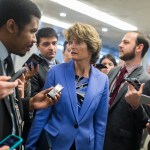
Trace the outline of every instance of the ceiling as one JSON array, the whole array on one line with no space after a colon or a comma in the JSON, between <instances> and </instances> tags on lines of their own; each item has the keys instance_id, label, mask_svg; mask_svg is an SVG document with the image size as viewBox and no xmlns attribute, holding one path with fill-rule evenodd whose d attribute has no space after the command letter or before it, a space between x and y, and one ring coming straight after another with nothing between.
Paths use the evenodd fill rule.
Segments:
<instances>
[{"instance_id":1,"label":"ceiling","mask_svg":"<svg viewBox=\"0 0 150 150\"><path fill-rule=\"evenodd\" d=\"M118 54L118 45L120 42L123 36L127 31L125 31L116 28L107 24L94 19L70 9L55 3L48 0L31 0L34 2L39 6L44 16L49 16L58 20L72 24L76 22L80 22L87 23L92 25L96 28L99 33L102 40L103 47L104 47L110 50L106 53L111 53L117 56ZM137 27L139 31L143 32L149 36L150 34L150 30L149 32L150 26L150 16L149 18L150 10L150 0L141 0L143 1L137 0L79 0L99 10L107 13L121 20L129 23ZM55 31L56 30L59 35L59 44L63 45L64 39L63 35L64 29L58 27L54 27ZM67 14L65 18L60 17L59 14L60 12L64 12ZM104 27L108 28L108 32L102 32L102 27ZM48 24L45 25L48 26Z\"/></svg>"}]
</instances>

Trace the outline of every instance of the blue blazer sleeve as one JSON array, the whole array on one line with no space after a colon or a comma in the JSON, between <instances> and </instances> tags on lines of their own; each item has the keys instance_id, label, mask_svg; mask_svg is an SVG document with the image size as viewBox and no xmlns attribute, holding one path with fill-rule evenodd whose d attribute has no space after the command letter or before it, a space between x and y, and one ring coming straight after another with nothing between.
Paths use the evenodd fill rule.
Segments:
<instances>
[{"instance_id":1,"label":"blue blazer sleeve","mask_svg":"<svg viewBox=\"0 0 150 150\"><path fill-rule=\"evenodd\" d=\"M29 133L25 147L25 150L35 150L36 148L36 142L37 142L44 127L49 118L49 116L51 112L51 107L47 107L49 108L39 110L37 111L33 122ZM48 73L47 75L43 89L46 89L52 86L54 86L54 72L52 68Z\"/></svg>"},{"instance_id":2,"label":"blue blazer sleeve","mask_svg":"<svg viewBox=\"0 0 150 150\"><path fill-rule=\"evenodd\" d=\"M108 78L106 78L105 86L104 91L101 97L101 100L100 101L97 109L94 116L94 122L95 138L95 145L94 149L97 150L103 150L103 145L105 136L106 126L107 121L108 109L108 105L109 89L109 85Z\"/></svg>"}]
</instances>

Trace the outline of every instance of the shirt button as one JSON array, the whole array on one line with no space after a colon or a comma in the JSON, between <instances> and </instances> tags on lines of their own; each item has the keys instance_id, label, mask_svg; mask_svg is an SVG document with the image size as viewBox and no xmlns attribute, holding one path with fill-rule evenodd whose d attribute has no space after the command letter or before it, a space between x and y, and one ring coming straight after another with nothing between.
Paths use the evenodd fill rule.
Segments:
<instances>
[{"instance_id":1,"label":"shirt button","mask_svg":"<svg viewBox=\"0 0 150 150\"><path fill-rule=\"evenodd\" d=\"M77 128L78 128L78 124L75 124L74 127Z\"/></svg>"}]
</instances>

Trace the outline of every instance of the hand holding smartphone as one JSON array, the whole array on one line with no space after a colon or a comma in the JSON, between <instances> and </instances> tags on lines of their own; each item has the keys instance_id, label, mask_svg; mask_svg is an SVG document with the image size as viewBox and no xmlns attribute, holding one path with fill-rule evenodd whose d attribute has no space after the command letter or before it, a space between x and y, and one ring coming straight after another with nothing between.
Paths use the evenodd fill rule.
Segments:
<instances>
[{"instance_id":1,"label":"hand holding smartphone","mask_svg":"<svg viewBox=\"0 0 150 150\"><path fill-rule=\"evenodd\" d=\"M24 140L20 137L15 135L10 134L12 135L7 136L6 138L1 141L0 142L0 147L5 146L9 146L10 148L10 150L13 150L20 145L23 141Z\"/></svg>"},{"instance_id":2,"label":"hand holding smartphone","mask_svg":"<svg viewBox=\"0 0 150 150\"><path fill-rule=\"evenodd\" d=\"M57 93L61 92L64 87L62 85L58 84L46 95L53 99L57 94Z\"/></svg>"},{"instance_id":3,"label":"hand holding smartphone","mask_svg":"<svg viewBox=\"0 0 150 150\"><path fill-rule=\"evenodd\" d=\"M27 69L25 68L27 67L22 67L21 69L17 71L9 81L12 82L19 78L22 74L23 73L25 73Z\"/></svg>"},{"instance_id":4,"label":"hand holding smartphone","mask_svg":"<svg viewBox=\"0 0 150 150\"><path fill-rule=\"evenodd\" d=\"M40 62L43 61L43 58L35 54L32 54L28 60L27 60L23 66L25 66L26 63L31 71L32 66L31 68L32 64L33 65L35 69L37 67L37 63L38 64L42 63Z\"/></svg>"},{"instance_id":5,"label":"hand holding smartphone","mask_svg":"<svg viewBox=\"0 0 150 150\"><path fill-rule=\"evenodd\" d=\"M141 85L141 83L136 79L138 78L125 78L124 80L131 84L133 86L135 86L133 87L137 90L139 90L139 89Z\"/></svg>"}]
</instances>

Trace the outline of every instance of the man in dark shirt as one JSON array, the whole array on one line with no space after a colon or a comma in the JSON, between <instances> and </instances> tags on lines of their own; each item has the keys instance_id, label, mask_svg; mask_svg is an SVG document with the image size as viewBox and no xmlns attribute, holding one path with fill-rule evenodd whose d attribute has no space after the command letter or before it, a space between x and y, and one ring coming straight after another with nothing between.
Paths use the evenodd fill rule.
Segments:
<instances>
[{"instance_id":1,"label":"man in dark shirt","mask_svg":"<svg viewBox=\"0 0 150 150\"><path fill-rule=\"evenodd\" d=\"M19 95L18 96L16 90L11 90L19 84L17 80L11 83L8 82L11 77L6 77L14 69L13 63L8 63L8 58L12 62L10 55L12 53L20 56L24 56L28 52L32 46L36 41L35 33L37 30L40 17L41 19L41 14L39 9L34 3L29 0L1 0L0 3L0 74L1 78L0 85L3 81L3 87L5 88L1 89L0 104L0 119L1 117L0 126L0 140L4 139L4 138L10 134L16 134L22 136L22 120L26 120L30 119L29 111L34 109L38 109L47 107L48 105L52 105L53 103L52 99L48 98L46 94L52 89L49 89L41 92L35 96L30 99L26 99L20 100ZM6 89L9 91L6 95L5 91L2 89ZM11 70L8 71L8 66L11 65ZM59 96L55 99L55 103L60 95L56 95Z\"/></svg>"},{"instance_id":2,"label":"man in dark shirt","mask_svg":"<svg viewBox=\"0 0 150 150\"><path fill-rule=\"evenodd\" d=\"M36 47L37 45L39 56L43 59L39 62L39 68L37 72L34 76L31 77L31 82L30 80L31 86L31 97L35 96L35 95L41 91L44 85L46 77L48 71L52 66L57 64L59 63L55 58L55 57L57 50L57 45L58 37L56 32L53 28L47 27L39 29L37 33L36 34L36 40L37 38ZM26 121L24 125L23 135L24 139L24 143L25 142L32 123L33 117L32 120Z\"/></svg>"},{"instance_id":3,"label":"man in dark shirt","mask_svg":"<svg viewBox=\"0 0 150 150\"><path fill-rule=\"evenodd\" d=\"M138 32L127 32L119 45L119 55L120 59L124 61L124 66L120 67L122 66L115 67L110 71L108 75L110 83L110 96L108 118L105 139L104 146L104 150L139 150L140 148L142 133L146 121L146 115L143 111L142 107L136 103L132 100L128 101L125 100L125 95L127 91L127 86L124 79L125 77L132 78L136 78L142 83L146 82L150 79L148 74L146 72L141 64L143 58L149 47L148 39L147 38L144 34L137 31Z\"/></svg>"},{"instance_id":4,"label":"man in dark shirt","mask_svg":"<svg viewBox=\"0 0 150 150\"><path fill-rule=\"evenodd\" d=\"M31 96L33 96L40 92L44 85L44 84L48 70L54 65L58 64L59 63L55 58L57 50L57 45L58 37L56 32L53 28L47 27L39 29L37 33L36 34L36 40L37 38L36 47L37 45L39 55L43 60L39 62L39 69L37 73L33 76L32 75L31 82Z\"/></svg>"}]
</instances>

